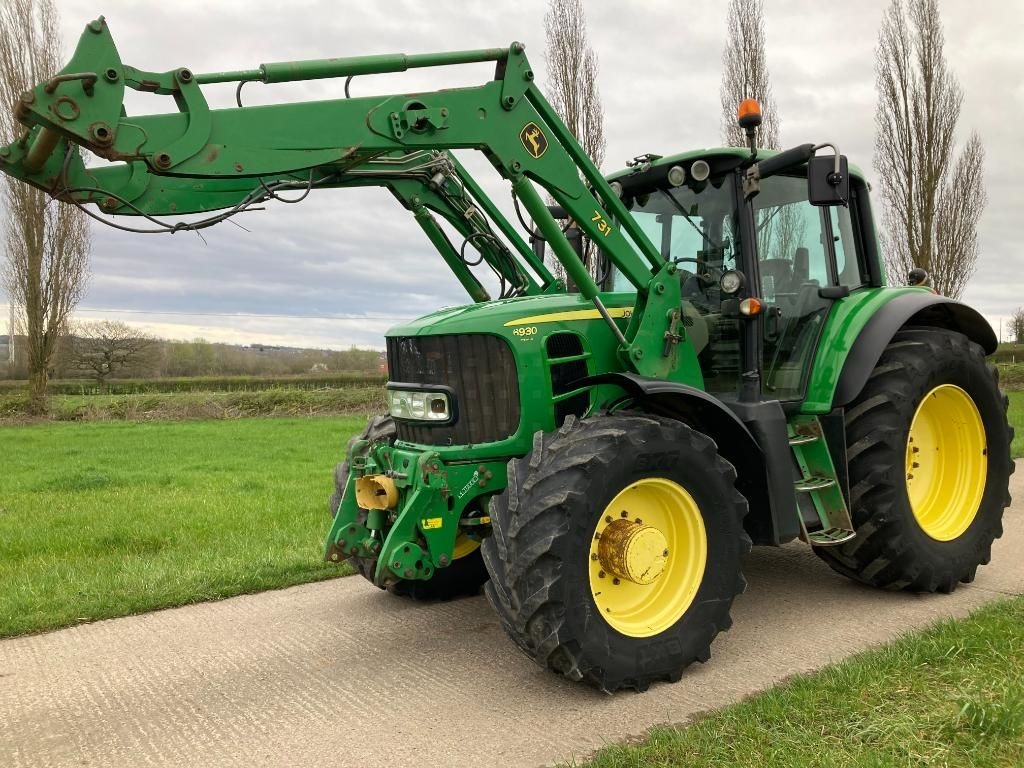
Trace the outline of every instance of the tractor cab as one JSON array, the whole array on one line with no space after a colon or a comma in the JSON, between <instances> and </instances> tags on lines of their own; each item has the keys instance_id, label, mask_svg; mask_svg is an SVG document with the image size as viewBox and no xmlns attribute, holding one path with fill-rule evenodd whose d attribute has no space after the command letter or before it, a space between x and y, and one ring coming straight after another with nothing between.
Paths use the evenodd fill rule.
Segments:
<instances>
[{"instance_id":1,"label":"tractor cab","mask_svg":"<svg viewBox=\"0 0 1024 768\"><path fill-rule=\"evenodd\" d=\"M810 200L807 157L796 157L791 165L758 177L756 193L749 196L745 187L756 158L745 148L720 148L671 156L638 158L631 169L610 177L628 210L666 261L678 266L683 324L698 356L706 389L724 399L740 397L743 375L754 361L761 378L760 399L800 401L805 391L818 337L833 301L861 288L882 283L869 267L870 255L862 244L875 240L864 180L855 170L846 204L818 205ZM608 280L608 290L625 291L631 286L622 273L613 269ZM758 333L743 335L743 323L755 321ZM777 159L781 153L761 151L761 160Z\"/></svg>"}]
</instances>

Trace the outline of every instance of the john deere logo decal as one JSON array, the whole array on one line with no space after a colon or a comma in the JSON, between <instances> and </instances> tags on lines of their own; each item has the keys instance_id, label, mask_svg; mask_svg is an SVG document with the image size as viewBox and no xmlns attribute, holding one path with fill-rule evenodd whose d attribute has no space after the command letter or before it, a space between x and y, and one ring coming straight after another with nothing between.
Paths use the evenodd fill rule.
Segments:
<instances>
[{"instance_id":1,"label":"john deere logo decal","mask_svg":"<svg viewBox=\"0 0 1024 768\"><path fill-rule=\"evenodd\" d=\"M522 130L520 134L520 139L528 153L535 159L539 159L545 152L548 147L548 142L544 134L541 130L532 120Z\"/></svg>"}]
</instances>

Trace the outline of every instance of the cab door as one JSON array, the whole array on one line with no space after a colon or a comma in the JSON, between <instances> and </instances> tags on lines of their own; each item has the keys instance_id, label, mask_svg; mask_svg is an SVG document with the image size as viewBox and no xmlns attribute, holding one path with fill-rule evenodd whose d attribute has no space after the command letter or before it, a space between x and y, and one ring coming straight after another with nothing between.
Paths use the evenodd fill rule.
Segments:
<instances>
[{"instance_id":1,"label":"cab door","mask_svg":"<svg viewBox=\"0 0 1024 768\"><path fill-rule=\"evenodd\" d=\"M841 239L840 219L843 215L849 224L849 209L836 207L817 207L807 202L807 178L791 176L774 176L762 181L760 193L753 201L762 312L762 394L765 399L800 400L803 396L821 328L835 299L842 294L836 260L836 242Z\"/></svg>"}]
</instances>

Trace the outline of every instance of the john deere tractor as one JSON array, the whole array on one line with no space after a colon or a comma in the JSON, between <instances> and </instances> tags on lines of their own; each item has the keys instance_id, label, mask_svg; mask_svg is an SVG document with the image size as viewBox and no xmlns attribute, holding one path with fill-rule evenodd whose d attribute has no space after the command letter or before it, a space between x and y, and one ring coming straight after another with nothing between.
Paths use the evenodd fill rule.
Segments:
<instances>
[{"instance_id":1,"label":"john deere tractor","mask_svg":"<svg viewBox=\"0 0 1024 768\"><path fill-rule=\"evenodd\" d=\"M993 331L975 310L919 286L886 287L866 179L830 143L805 144L776 154L755 149L759 107L746 101L738 112L750 146L642 156L608 177L601 176L541 93L521 43L495 49L282 62L231 72L143 71L123 64L102 17L88 25L67 68L25 93L15 108L26 132L0 151L0 169L102 220L140 232L194 230L275 199L295 200L322 188L384 186L410 211L471 299L388 331L388 410L349 443L336 475L325 557L351 563L375 586L413 598L445 598L478 592L482 585L511 641L540 665L608 691L677 680L688 663L707 660L714 636L729 627L731 602L744 590L743 560L752 543L775 546L800 538L838 573L879 588L950 592L988 562L1008 498L1010 427L994 369L984 358L997 347ZM419 67L493 64L493 77L477 86L420 93L348 96L351 78ZM344 99L244 107L245 83L273 83L346 77ZM452 152L480 151L511 187L518 223L508 220ZM129 116L122 105L126 88L173 98L169 113ZM237 107L211 109L203 86L236 83ZM86 167L82 148L111 163ZM400 312L381 289L378 310ZM205 215L165 223L166 215Z\"/></svg>"}]
</instances>

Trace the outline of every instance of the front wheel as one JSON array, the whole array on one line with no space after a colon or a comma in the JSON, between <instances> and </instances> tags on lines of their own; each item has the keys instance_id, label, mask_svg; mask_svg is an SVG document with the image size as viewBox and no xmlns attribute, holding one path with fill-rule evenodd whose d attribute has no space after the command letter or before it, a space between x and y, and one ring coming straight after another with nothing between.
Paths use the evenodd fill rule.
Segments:
<instances>
[{"instance_id":1,"label":"front wheel","mask_svg":"<svg viewBox=\"0 0 1024 768\"><path fill-rule=\"evenodd\" d=\"M939 329L902 330L886 348L863 391L845 412L851 508L856 538L838 547L817 547L814 551L839 573L872 586L927 592L951 592L960 583L973 581L978 566L989 562L993 540L1001 536L1003 508L1009 505L1008 480L1015 467L1010 457L1011 428L1007 425L1007 398L999 392L995 367L987 365L980 347L958 333Z\"/></svg>"},{"instance_id":2,"label":"front wheel","mask_svg":"<svg viewBox=\"0 0 1024 768\"><path fill-rule=\"evenodd\" d=\"M731 624L729 613L734 597L745 589L740 562L751 546L742 526L748 503L735 489L736 470L719 455L712 439L676 421L642 414L567 419L559 432L536 435L532 453L509 464L507 489L491 503L492 536L483 541L483 557L491 578L485 590L510 638L534 661L574 680L582 680L609 692L622 688L646 689L653 680L677 680L688 663L708 660L712 639Z\"/></svg>"}]
</instances>

